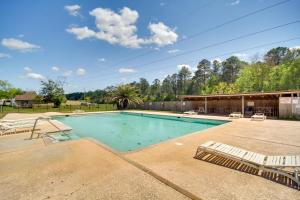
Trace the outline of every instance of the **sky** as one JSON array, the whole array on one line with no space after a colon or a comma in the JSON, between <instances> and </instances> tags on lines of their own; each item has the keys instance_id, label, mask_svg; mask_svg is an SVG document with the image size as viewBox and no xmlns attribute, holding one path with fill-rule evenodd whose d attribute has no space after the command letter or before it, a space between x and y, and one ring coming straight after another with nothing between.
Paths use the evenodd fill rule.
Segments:
<instances>
[{"instance_id":1,"label":"sky","mask_svg":"<svg viewBox=\"0 0 300 200\"><path fill-rule=\"evenodd\" d=\"M86 91L104 88L108 86L137 81L142 76L151 82L156 78L163 79L166 75L175 73L183 66L188 66L191 70L195 70L197 63L204 58L211 60L223 60L232 55L247 61L262 59L262 55L269 49L279 46L294 48L300 48L300 23L299 0L209 0L116 0L45 0L41 1L33 0L1 0L0 5L0 80L6 80L14 86L29 91L33 90L40 91L40 80L54 79L65 80L65 92ZM268 9L263 8L278 4L278 5ZM261 9L263 10L254 14L249 14ZM262 31L261 33L251 34Z\"/></svg>"}]
</instances>

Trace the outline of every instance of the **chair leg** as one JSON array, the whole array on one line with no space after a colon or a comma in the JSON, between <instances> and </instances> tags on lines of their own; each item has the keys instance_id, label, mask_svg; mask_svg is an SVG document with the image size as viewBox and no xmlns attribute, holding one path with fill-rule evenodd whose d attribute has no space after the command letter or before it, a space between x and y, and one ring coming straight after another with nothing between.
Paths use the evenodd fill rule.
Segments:
<instances>
[{"instance_id":1,"label":"chair leg","mask_svg":"<svg viewBox=\"0 0 300 200\"><path fill-rule=\"evenodd\" d=\"M199 147L198 147L195 155L194 158L197 158L199 152L201 152L203 150Z\"/></svg>"},{"instance_id":2,"label":"chair leg","mask_svg":"<svg viewBox=\"0 0 300 200\"><path fill-rule=\"evenodd\" d=\"M295 169L295 181L298 187L299 188L300 188L300 184L299 175L299 169Z\"/></svg>"}]
</instances>

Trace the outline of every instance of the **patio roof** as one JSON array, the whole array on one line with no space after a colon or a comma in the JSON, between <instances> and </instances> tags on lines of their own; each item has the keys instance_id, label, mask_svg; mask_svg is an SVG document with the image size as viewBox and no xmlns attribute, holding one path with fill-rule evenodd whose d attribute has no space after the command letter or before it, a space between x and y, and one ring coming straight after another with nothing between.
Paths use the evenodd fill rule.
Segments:
<instances>
[{"instance_id":1,"label":"patio roof","mask_svg":"<svg viewBox=\"0 0 300 200\"><path fill-rule=\"evenodd\" d=\"M262 92L246 93L228 94L220 94L202 95L181 95L180 94L179 99L188 99L199 98L203 98L216 97L214 98L223 97L234 97L251 96L274 96L287 95L296 94L300 94L300 90L288 90L290 91L285 91L267 92Z\"/></svg>"}]
</instances>

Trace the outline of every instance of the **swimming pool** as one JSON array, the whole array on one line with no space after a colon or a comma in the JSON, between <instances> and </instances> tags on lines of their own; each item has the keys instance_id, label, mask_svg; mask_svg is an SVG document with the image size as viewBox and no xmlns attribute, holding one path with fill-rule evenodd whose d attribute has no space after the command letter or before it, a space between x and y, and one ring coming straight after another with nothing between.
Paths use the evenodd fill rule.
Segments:
<instances>
[{"instance_id":1,"label":"swimming pool","mask_svg":"<svg viewBox=\"0 0 300 200\"><path fill-rule=\"evenodd\" d=\"M55 117L55 119L73 128L70 134L71 139L88 137L93 138L110 147L118 151L126 152L138 149L170 139L174 138L198 131L199 131L226 123L228 121L224 121L201 119L194 119L190 118L169 116L123 112L118 112L114 113L109 113L93 114L73 116L63 117Z\"/></svg>"}]
</instances>

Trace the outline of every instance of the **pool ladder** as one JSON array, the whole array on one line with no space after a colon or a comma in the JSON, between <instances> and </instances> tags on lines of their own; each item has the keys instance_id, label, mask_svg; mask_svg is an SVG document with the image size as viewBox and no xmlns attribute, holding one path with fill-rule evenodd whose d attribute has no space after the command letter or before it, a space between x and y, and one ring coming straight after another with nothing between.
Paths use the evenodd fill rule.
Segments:
<instances>
[{"instance_id":1,"label":"pool ladder","mask_svg":"<svg viewBox=\"0 0 300 200\"><path fill-rule=\"evenodd\" d=\"M65 130L63 130L54 124L50 119L50 118L39 117L35 120L34 125L32 129L30 138L29 138L30 140L33 139L34 133L36 129L37 124L39 120L46 120L60 132L65 133ZM54 137L48 136L50 135L46 132L43 134L46 135L51 138L52 138ZM39 138L42 133L38 133L37 139L38 138Z\"/></svg>"}]
</instances>

